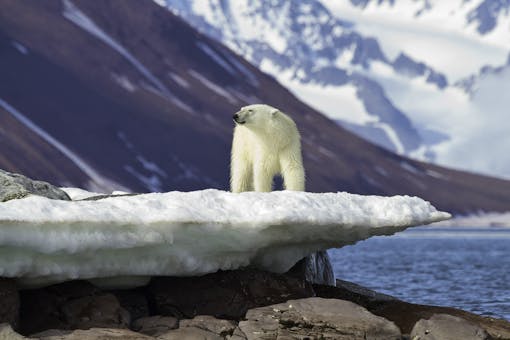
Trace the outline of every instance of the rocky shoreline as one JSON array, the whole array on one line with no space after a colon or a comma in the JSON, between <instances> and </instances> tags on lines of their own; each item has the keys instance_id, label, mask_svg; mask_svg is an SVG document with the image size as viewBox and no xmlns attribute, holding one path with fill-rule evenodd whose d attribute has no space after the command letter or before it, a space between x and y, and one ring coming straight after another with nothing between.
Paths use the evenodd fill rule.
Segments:
<instances>
[{"instance_id":1,"label":"rocky shoreline","mask_svg":"<svg viewBox=\"0 0 510 340\"><path fill-rule=\"evenodd\" d=\"M271 273L251 268L231 271L223 271L198 277L154 277L148 286L123 290L103 290L86 281L71 281L42 288L19 291L13 279L0 279L0 295L2 302L0 309L0 339L21 339L25 337L48 340L61 339L294 339L510 339L510 323L504 320L488 318L452 308L411 304L338 279L336 287L312 284L299 277Z\"/></svg>"}]
</instances>

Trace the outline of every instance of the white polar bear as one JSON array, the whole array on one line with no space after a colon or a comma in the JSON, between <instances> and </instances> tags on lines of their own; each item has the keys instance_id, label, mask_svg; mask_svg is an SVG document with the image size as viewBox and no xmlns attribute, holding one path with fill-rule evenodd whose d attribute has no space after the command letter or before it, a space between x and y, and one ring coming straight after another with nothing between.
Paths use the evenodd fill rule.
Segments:
<instances>
[{"instance_id":1,"label":"white polar bear","mask_svg":"<svg viewBox=\"0 0 510 340\"><path fill-rule=\"evenodd\" d=\"M231 158L231 176L230 180L232 192L242 192L247 191L268 192L272 190L273 179L275 175L282 174L285 190L305 191L305 177L301 151L300 135L294 121L288 116L277 109L268 105L260 104L245 106L233 116L236 126L234 130Z\"/></svg>"}]
</instances>

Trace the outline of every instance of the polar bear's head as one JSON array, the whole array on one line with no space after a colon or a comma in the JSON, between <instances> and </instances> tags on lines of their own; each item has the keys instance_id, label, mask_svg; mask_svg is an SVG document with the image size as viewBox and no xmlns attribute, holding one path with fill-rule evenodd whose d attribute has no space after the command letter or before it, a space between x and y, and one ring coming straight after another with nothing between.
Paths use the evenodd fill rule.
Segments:
<instances>
[{"instance_id":1,"label":"polar bear's head","mask_svg":"<svg viewBox=\"0 0 510 340\"><path fill-rule=\"evenodd\" d=\"M279 110L271 106L264 104L255 104L244 107L239 111L232 116L236 124L245 126L248 128L264 127L276 117L277 117L280 112Z\"/></svg>"}]
</instances>

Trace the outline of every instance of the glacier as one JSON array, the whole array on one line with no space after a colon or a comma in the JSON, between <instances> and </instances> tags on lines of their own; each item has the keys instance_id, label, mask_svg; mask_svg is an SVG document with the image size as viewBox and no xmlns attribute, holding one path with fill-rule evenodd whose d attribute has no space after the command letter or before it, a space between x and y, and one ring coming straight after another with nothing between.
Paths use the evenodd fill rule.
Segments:
<instances>
[{"instance_id":1,"label":"glacier","mask_svg":"<svg viewBox=\"0 0 510 340\"><path fill-rule=\"evenodd\" d=\"M195 276L213 272L251 266L279 273L285 272L302 258L317 251L352 244L375 235L390 235L412 226L427 224L450 218L450 214L436 210L430 203L417 197L401 196L388 197L355 195L343 192L333 193L315 193L280 191L265 193L248 192L238 194L212 189L202 191L157 193L113 196L97 200L60 201L36 196L0 203L0 276L16 278L21 285L28 286L44 285L74 279L94 279L101 285L121 286L143 284L152 276L162 275L179 276ZM87 192L76 189L66 189L74 199L88 197Z\"/></svg>"}]
</instances>

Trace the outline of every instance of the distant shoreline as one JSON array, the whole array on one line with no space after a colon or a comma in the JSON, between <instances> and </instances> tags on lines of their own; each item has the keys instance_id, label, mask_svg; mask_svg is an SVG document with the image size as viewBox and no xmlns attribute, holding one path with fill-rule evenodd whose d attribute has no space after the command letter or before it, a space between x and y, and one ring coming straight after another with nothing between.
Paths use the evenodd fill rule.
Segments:
<instances>
[{"instance_id":1,"label":"distant shoreline","mask_svg":"<svg viewBox=\"0 0 510 340\"><path fill-rule=\"evenodd\" d=\"M487 228L510 228L510 211L505 213L483 213L475 215L460 216L456 216L450 220L438 222L429 225L429 227L446 227L444 226L453 227L464 227Z\"/></svg>"}]
</instances>

